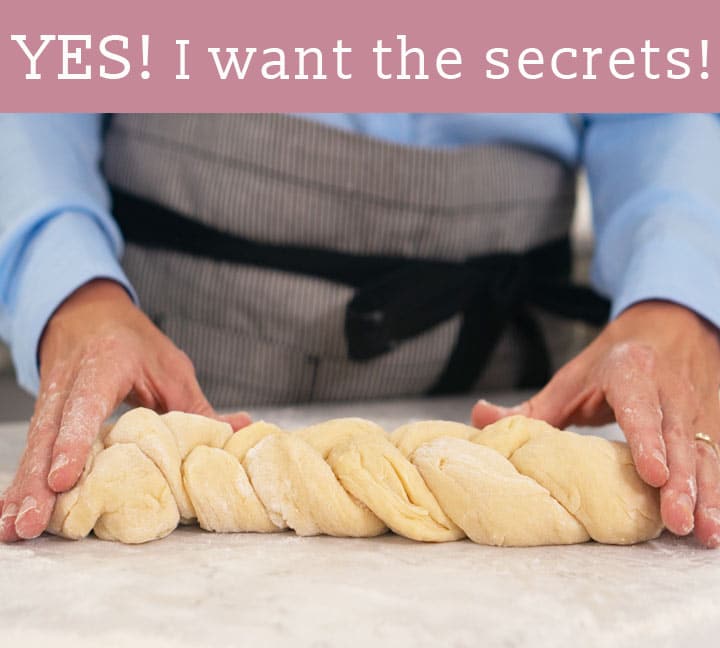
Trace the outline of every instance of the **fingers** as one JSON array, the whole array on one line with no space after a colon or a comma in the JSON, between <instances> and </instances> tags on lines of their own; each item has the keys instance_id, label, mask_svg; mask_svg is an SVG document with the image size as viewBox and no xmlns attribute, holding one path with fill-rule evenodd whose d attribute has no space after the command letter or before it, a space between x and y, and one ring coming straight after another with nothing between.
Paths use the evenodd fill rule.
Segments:
<instances>
[{"instance_id":1,"label":"fingers","mask_svg":"<svg viewBox=\"0 0 720 648\"><path fill-rule=\"evenodd\" d=\"M165 411L181 411L205 416L229 423L234 430L238 430L250 424L252 420L249 414L244 411L240 411L224 415L219 415L207 399L198 381L192 361L185 353L176 350L168 365L162 373L165 377L151 389L159 394L159 399Z\"/></svg>"},{"instance_id":2,"label":"fingers","mask_svg":"<svg viewBox=\"0 0 720 648\"><path fill-rule=\"evenodd\" d=\"M220 420L230 424L234 431L236 431L249 425L252 423L252 419L247 412L242 411L226 415L223 415L216 417Z\"/></svg>"},{"instance_id":3,"label":"fingers","mask_svg":"<svg viewBox=\"0 0 720 648\"><path fill-rule=\"evenodd\" d=\"M657 370L654 351L646 346L630 343L619 345L609 354L603 378L606 397L628 442L638 474L649 485L661 488L661 510L663 521L669 530L679 535L686 535L693 529L695 504L697 495L694 445L692 441L693 426L698 410L690 389L666 371Z\"/></svg>"},{"instance_id":4,"label":"fingers","mask_svg":"<svg viewBox=\"0 0 720 648\"><path fill-rule=\"evenodd\" d=\"M16 532L15 526L15 522L18 511L18 506L13 502L9 501L5 503L2 515L0 518L0 541L9 543L10 542L14 542L20 539Z\"/></svg>"},{"instance_id":5,"label":"fingers","mask_svg":"<svg viewBox=\"0 0 720 648\"><path fill-rule=\"evenodd\" d=\"M48 477L48 483L51 489L57 493L66 491L73 487L81 475L91 447L100 430L102 424L129 390L131 385L131 370L123 366L121 362L113 362L93 356L87 356L81 362L77 375L62 412L62 421L52 451L52 462Z\"/></svg>"},{"instance_id":6,"label":"fingers","mask_svg":"<svg viewBox=\"0 0 720 648\"><path fill-rule=\"evenodd\" d=\"M42 487L38 486L38 491L41 487L43 494L39 499L29 495L24 498L17 515L15 523L16 534L23 539L31 539L40 536L46 528L49 522L54 507L56 496L44 483Z\"/></svg>"},{"instance_id":7,"label":"fingers","mask_svg":"<svg viewBox=\"0 0 720 648\"><path fill-rule=\"evenodd\" d=\"M250 424L252 420L248 413L243 411L233 413L226 415L218 415L207 399L199 384L191 361L183 353L183 358L180 364L180 371L174 374L174 384L172 388L166 389L167 395L164 399L168 411L177 410L206 416L229 423L234 430L238 430Z\"/></svg>"},{"instance_id":8,"label":"fingers","mask_svg":"<svg viewBox=\"0 0 720 648\"><path fill-rule=\"evenodd\" d=\"M129 303L123 290L119 301L106 296L79 292L65 303L48 324L41 346L43 388L48 374L64 377L53 381L47 380L48 387L39 397L26 448L13 483L3 496L0 506L0 540L9 541L37 536L46 526L54 506L55 493L69 490L82 474L89 451L105 420L121 400L132 391L142 404L155 409L179 409L209 416L217 416L200 389L190 361L143 315ZM237 414L228 418L238 428L250 422L248 417Z\"/></svg>"},{"instance_id":9,"label":"fingers","mask_svg":"<svg viewBox=\"0 0 720 648\"><path fill-rule=\"evenodd\" d=\"M158 376L151 377L163 407L167 411L182 411L217 418L216 412L205 396L198 382L192 362L186 354L175 349Z\"/></svg>"},{"instance_id":10,"label":"fingers","mask_svg":"<svg viewBox=\"0 0 720 648\"><path fill-rule=\"evenodd\" d=\"M695 511L695 535L700 542L710 548L720 548L720 458L715 450L707 443L700 441L696 441L696 461L698 494L697 505Z\"/></svg>"},{"instance_id":11,"label":"fingers","mask_svg":"<svg viewBox=\"0 0 720 648\"><path fill-rule=\"evenodd\" d=\"M21 538L28 539L40 535L47 525L55 500L55 495L47 485L47 478L53 445L61 419L63 407L68 390L55 381L51 381L48 387L41 392L28 435L28 443L12 485L5 494L2 517L0 519L0 541L12 542ZM69 380L65 378L57 380Z\"/></svg>"},{"instance_id":12,"label":"fingers","mask_svg":"<svg viewBox=\"0 0 720 648\"><path fill-rule=\"evenodd\" d=\"M580 369L577 360L558 371L544 388L530 399L519 405L511 407L504 407L492 404L483 399L479 400L473 408L471 418L474 426L481 428L505 417L517 414L544 420L552 425L563 427L577 403L583 397L580 376Z\"/></svg>"},{"instance_id":13,"label":"fingers","mask_svg":"<svg viewBox=\"0 0 720 648\"><path fill-rule=\"evenodd\" d=\"M482 428L495 422L500 419L511 415L515 413L519 413L519 407L505 407L493 404L484 399L480 399L473 408L471 414L471 419L472 423L475 427Z\"/></svg>"},{"instance_id":14,"label":"fingers","mask_svg":"<svg viewBox=\"0 0 720 648\"><path fill-rule=\"evenodd\" d=\"M694 512L697 495L695 444L693 440L693 424L687 399L683 399L680 389L676 389L672 400L663 399L663 435L667 449L667 460L669 471L669 476L660 493L662 519L669 530L678 535L686 535L692 531L694 524Z\"/></svg>"},{"instance_id":15,"label":"fingers","mask_svg":"<svg viewBox=\"0 0 720 648\"><path fill-rule=\"evenodd\" d=\"M609 362L605 377L605 396L628 442L638 474L649 486L660 487L666 483L670 474L665 443L663 436L663 415L656 380L650 370L650 361L643 356L644 350L639 353L624 353Z\"/></svg>"}]
</instances>

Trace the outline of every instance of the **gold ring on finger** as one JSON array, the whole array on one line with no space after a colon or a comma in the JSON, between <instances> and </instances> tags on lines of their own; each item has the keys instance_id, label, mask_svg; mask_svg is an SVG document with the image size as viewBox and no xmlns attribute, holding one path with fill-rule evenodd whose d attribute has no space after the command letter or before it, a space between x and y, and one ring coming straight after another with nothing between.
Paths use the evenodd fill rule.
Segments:
<instances>
[{"instance_id":1,"label":"gold ring on finger","mask_svg":"<svg viewBox=\"0 0 720 648\"><path fill-rule=\"evenodd\" d=\"M710 446L714 451L716 455L720 458L720 448L717 443L713 441L713 440L710 436L706 434L698 431L695 435L695 441L701 441L710 445Z\"/></svg>"}]
</instances>

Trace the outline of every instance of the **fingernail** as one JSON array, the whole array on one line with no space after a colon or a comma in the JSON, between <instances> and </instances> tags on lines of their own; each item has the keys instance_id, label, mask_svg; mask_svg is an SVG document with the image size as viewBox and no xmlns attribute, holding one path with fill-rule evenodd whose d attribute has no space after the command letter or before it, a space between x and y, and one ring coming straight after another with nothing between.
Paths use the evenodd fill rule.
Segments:
<instances>
[{"instance_id":1,"label":"fingernail","mask_svg":"<svg viewBox=\"0 0 720 648\"><path fill-rule=\"evenodd\" d=\"M686 493L682 493L677 496L676 502L681 508L685 509L688 513L692 514L694 510L694 504L690 496Z\"/></svg>"},{"instance_id":2,"label":"fingernail","mask_svg":"<svg viewBox=\"0 0 720 648\"><path fill-rule=\"evenodd\" d=\"M669 476L669 469L666 462L666 458L664 454L658 449L654 449L651 454L651 455L662 467L664 479L667 480Z\"/></svg>"},{"instance_id":3,"label":"fingernail","mask_svg":"<svg viewBox=\"0 0 720 648\"><path fill-rule=\"evenodd\" d=\"M658 449L657 448L652 451L651 456L664 466L667 471L666 460L665 455Z\"/></svg>"},{"instance_id":4,"label":"fingernail","mask_svg":"<svg viewBox=\"0 0 720 648\"><path fill-rule=\"evenodd\" d=\"M689 533L693 527L693 517L694 505L692 500L688 494L682 493L676 498L676 504L686 512L689 521L681 527L681 532L685 534Z\"/></svg>"},{"instance_id":5,"label":"fingernail","mask_svg":"<svg viewBox=\"0 0 720 648\"><path fill-rule=\"evenodd\" d=\"M720 525L720 508L704 508L703 511L704 515L710 519L716 524Z\"/></svg>"},{"instance_id":6,"label":"fingernail","mask_svg":"<svg viewBox=\"0 0 720 648\"><path fill-rule=\"evenodd\" d=\"M720 547L720 534L713 534L708 540L707 544L708 548L713 549Z\"/></svg>"},{"instance_id":7,"label":"fingernail","mask_svg":"<svg viewBox=\"0 0 720 648\"><path fill-rule=\"evenodd\" d=\"M30 511L34 510L35 511L39 510L38 506L37 501L33 496L26 496L22 503L16 519L18 521L26 514Z\"/></svg>"},{"instance_id":8,"label":"fingernail","mask_svg":"<svg viewBox=\"0 0 720 648\"><path fill-rule=\"evenodd\" d=\"M57 471L70 463L66 455L62 454L59 454L52 463L49 474L50 477Z\"/></svg>"},{"instance_id":9,"label":"fingernail","mask_svg":"<svg viewBox=\"0 0 720 648\"><path fill-rule=\"evenodd\" d=\"M17 515L18 508L16 504L10 503L6 505L0 518L0 527L4 527L8 519Z\"/></svg>"},{"instance_id":10,"label":"fingernail","mask_svg":"<svg viewBox=\"0 0 720 648\"><path fill-rule=\"evenodd\" d=\"M505 414L522 413L527 407L526 403L522 403L518 405L512 406L504 406L489 402L485 399L481 399L477 401L476 405L480 405L490 407L501 412Z\"/></svg>"}]
</instances>

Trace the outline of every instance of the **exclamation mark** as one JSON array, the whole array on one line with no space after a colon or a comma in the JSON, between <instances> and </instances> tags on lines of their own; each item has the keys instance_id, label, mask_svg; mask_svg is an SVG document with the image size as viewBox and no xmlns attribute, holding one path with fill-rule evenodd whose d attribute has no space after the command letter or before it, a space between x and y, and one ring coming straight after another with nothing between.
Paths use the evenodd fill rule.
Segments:
<instances>
[{"instance_id":1,"label":"exclamation mark","mask_svg":"<svg viewBox=\"0 0 720 648\"><path fill-rule=\"evenodd\" d=\"M149 35L143 33L142 38L142 64L144 68L148 68L149 54ZM141 72L141 79L146 80L150 78L150 73L148 69L146 69Z\"/></svg>"},{"instance_id":2,"label":"exclamation mark","mask_svg":"<svg viewBox=\"0 0 720 648\"><path fill-rule=\"evenodd\" d=\"M701 79L706 80L709 78L709 74L707 70L708 66L708 40L701 40L701 50L702 64L703 70L700 75Z\"/></svg>"}]
</instances>

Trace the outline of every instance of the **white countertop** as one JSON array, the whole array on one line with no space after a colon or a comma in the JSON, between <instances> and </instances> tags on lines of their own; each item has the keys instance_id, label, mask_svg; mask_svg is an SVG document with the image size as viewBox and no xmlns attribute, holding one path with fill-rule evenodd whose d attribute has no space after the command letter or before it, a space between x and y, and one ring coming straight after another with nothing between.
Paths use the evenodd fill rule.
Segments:
<instances>
[{"instance_id":1,"label":"white countertop","mask_svg":"<svg viewBox=\"0 0 720 648\"><path fill-rule=\"evenodd\" d=\"M0 548L0 646L178 647L255 645L330 646L631 646L635 648L686 645L691 648L716 645L720 627L720 553L703 550L690 541L667 536L632 548L593 544L525 549L482 547L467 541L434 545L417 543L391 535L373 539L300 538L290 533L267 535L218 535L184 527L162 541L130 547L91 538L76 542L51 537ZM472 398L258 410L253 415L292 428L337 416L358 415L376 420L388 429L412 419L439 418L467 420ZM25 424L0 425L0 489L7 485L23 443ZM616 427L603 428L604 435L620 438Z\"/></svg>"}]
</instances>

